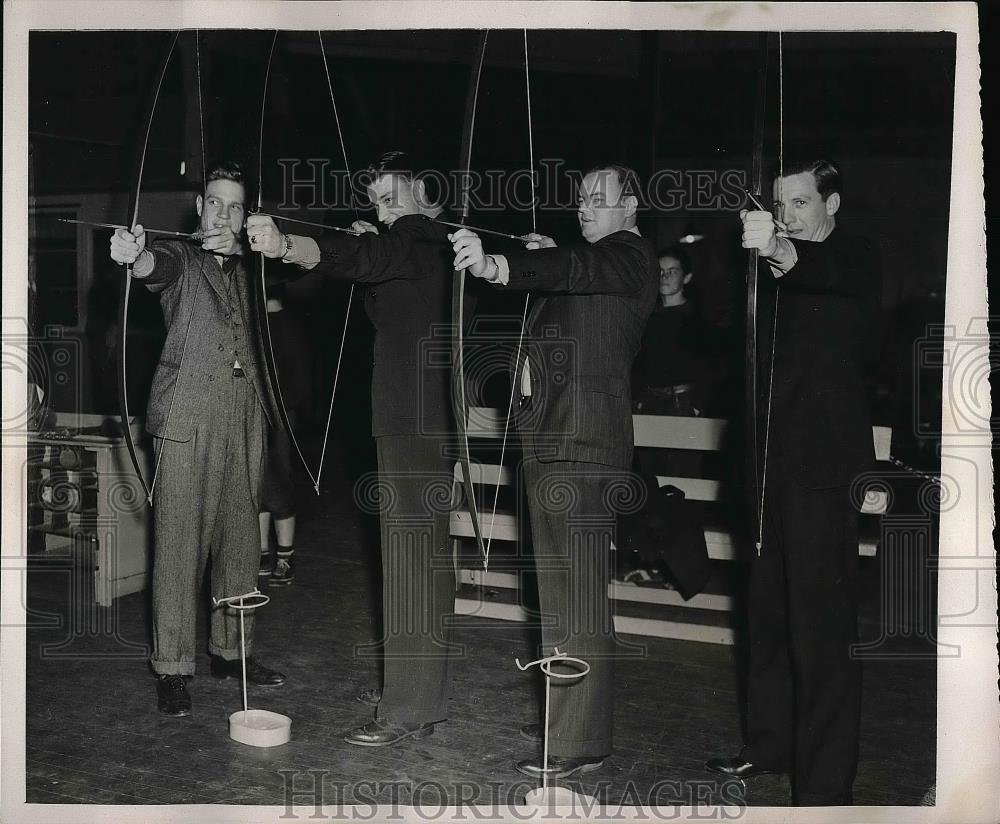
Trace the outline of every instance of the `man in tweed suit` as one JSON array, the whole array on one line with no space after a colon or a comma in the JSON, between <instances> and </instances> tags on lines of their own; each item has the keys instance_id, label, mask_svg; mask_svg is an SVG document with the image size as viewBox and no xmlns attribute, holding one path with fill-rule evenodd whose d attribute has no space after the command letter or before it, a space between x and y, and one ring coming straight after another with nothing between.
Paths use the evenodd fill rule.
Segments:
<instances>
[{"instance_id":1,"label":"man in tweed suit","mask_svg":"<svg viewBox=\"0 0 1000 824\"><path fill-rule=\"evenodd\" d=\"M541 610L543 655L558 651L587 661L592 669L585 677L553 689L549 713L549 773L554 779L599 768L612 749L613 627L608 594L611 543L614 527L614 487L628 477L633 445L629 376L657 291L659 268L654 246L640 235L636 226L639 186L635 172L618 164L593 168L582 180L578 197L578 218L585 243L558 248L550 238L534 234L527 251L506 255L484 255L480 239L468 229L453 233L455 266L503 287L539 293L528 317L524 339L545 338L547 332L567 345L568 358L533 358L530 344L514 378L523 406L530 397L530 412L521 416L529 425L519 422L524 456L521 472L528 504ZM517 763L519 772L537 777L543 769L537 759Z\"/></svg>"},{"instance_id":2,"label":"man in tweed suit","mask_svg":"<svg viewBox=\"0 0 1000 824\"><path fill-rule=\"evenodd\" d=\"M147 247L143 226L117 230L111 241L111 258L120 264L133 264L133 275L159 296L168 332L151 389L145 428L155 437L154 516L155 549L152 588L153 622L152 670L157 674L158 710L172 716L190 715L191 701L185 682L194 674L197 599L207 562L211 558L211 592L218 599L254 590L258 567L258 503L267 425L273 418L268 384L264 373L251 280L242 259L241 235L245 210L245 190L241 169L232 164L213 167L196 202L202 237L200 247L187 240L158 240ZM212 675L222 678L241 676L239 617L227 608L212 609L209 645ZM262 686L282 685L286 677L247 657L247 681ZM246 615L248 650L254 624L251 611Z\"/></svg>"}]
</instances>

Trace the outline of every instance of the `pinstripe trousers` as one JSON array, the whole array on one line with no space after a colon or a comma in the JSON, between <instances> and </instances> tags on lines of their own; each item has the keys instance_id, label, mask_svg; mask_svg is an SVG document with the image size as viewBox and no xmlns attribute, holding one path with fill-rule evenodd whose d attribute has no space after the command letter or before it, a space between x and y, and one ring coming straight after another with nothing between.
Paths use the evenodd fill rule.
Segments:
<instances>
[{"instance_id":1,"label":"pinstripe trousers","mask_svg":"<svg viewBox=\"0 0 1000 824\"><path fill-rule=\"evenodd\" d=\"M400 724L429 723L445 720L448 714L449 656L455 651L450 641L450 618L455 604L455 573L449 530L452 460L443 458L439 441L414 435L388 435L376 437L379 478L383 490L380 511L383 587L383 690L377 713L378 719Z\"/></svg>"},{"instance_id":2,"label":"pinstripe trousers","mask_svg":"<svg viewBox=\"0 0 1000 824\"><path fill-rule=\"evenodd\" d=\"M622 470L597 464L571 461L542 462L530 457L523 461L521 470L530 519L530 529L541 614L542 655L547 656L558 650L590 664L590 672L580 680L553 680L548 722L551 754L569 758L606 756L613 751L613 706L615 641L613 619L608 592L611 573L611 548L615 527L615 516L609 505L605 489L609 481L622 475ZM573 667L555 665L552 670L569 674L579 671Z\"/></svg>"},{"instance_id":3,"label":"pinstripe trousers","mask_svg":"<svg viewBox=\"0 0 1000 824\"><path fill-rule=\"evenodd\" d=\"M226 377L219 380L219 394L206 401L206 417L194 425L192 437L186 442L154 439L159 473L153 508L155 536L152 590L153 628L152 668L157 674L194 674L198 599L207 564L211 558L211 594L218 599L244 593L256 588L259 559L259 498L266 439L263 411L253 388L245 377ZM209 653L231 660L240 656L239 616L235 609L211 608ZM245 614L247 653L251 649L254 623L252 609Z\"/></svg>"}]
</instances>

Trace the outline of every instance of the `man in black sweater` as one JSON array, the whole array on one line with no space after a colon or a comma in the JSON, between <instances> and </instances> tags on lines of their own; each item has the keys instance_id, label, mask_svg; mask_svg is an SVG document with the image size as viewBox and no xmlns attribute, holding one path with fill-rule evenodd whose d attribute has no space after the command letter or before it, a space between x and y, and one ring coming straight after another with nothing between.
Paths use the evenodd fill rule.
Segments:
<instances>
[{"instance_id":1,"label":"man in black sweater","mask_svg":"<svg viewBox=\"0 0 1000 824\"><path fill-rule=\"evenodd\" d=\"M465 228L454 233L455 266L504 288L537 292L527 320L524 346L513 377L523 410L518 422L523 448L522 480L528 504L542 618L543 655L561 652L587 661L591 669L585 677L553 688L548 720L550 740L549 774L555 779L599 768L612 749L614 635L608 594L611 542L614 534L616 497L631 465L633 445L629 375L656 295L659 272L655 248L636 229L639 183L634 171L620 165L594 167L582 180L578 197L578 218L585 243L556 248L552 239L534 234L527 251L506 255L484 255L480 238ZM519 772L537 777L543 767L536 758L516 764Z\"/></svg>"},{"instance_id":2,"label":"man in black sweater","mask_svg":"<svg viewBox=\"0 0 1000 824\"><path fill-rule=\"evenodd\" d=\"M794 804L809 806L849 804L858 758L861 679L859 662L850 655L857 632L856 584L858 548L858 513L851 501L850 483L873 465L873 439L863 380L864 349L881 295L880 259L871 244L836 227L841 198L840 173L831 161L820 160L792 166L773 184L778 217L764 211L743 212L743 247L758 249L771 274L776 296L761 303L773 306L772 340L760 345L764 393L770 392L763 479L762 542L751 568L749 603L750 647L746 745L737 757L711 759L705 766L728 776L745 778L768 772L788 772L792 778ZM766 393L758 409L768 410Z\"/></svg>"}]
</instances>

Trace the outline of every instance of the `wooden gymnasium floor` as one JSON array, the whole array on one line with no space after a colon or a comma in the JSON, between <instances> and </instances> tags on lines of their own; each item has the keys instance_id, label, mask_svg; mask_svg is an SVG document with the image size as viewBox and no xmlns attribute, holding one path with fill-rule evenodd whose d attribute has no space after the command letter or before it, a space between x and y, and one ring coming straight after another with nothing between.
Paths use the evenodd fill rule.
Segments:
<instances>
[{"instance_id":1,"label":"wooden gymnasium floor","mask_svg":"<svg viewBox=\"0 0 1000 824\"><path fill-rule=\"evenodd\" d=\"M359 690L378 684L378 659L357 657L355 647L377 639L377 546L371 524L353 511L347 484L335 479L319 499L303 492L297 548L297 582L276 592L260 618L257 652L262 661L288 674L288 684L275 690L251 689L250 705L287 714L293 719L291 743L271 750L252 749L229 740L226 717L242 706L238 681L219 682L208 676L208 654L200 653L192 690L193 716L174 720L157 714L153 679L145 662L148 627L148 593L121 598L111 610L69 609L72 576L40 562L29 571L26 708L26 800L33 803L302 805L447 803L514 804L533 786L511 768L514 761L532 754L534 745L518 736L519 725L537 719L538 696L533 678L517 670L513 658L532 659L536 641L525 626L480 619L457 633L466 655L453 666L450 720L431 737L384 749L355 748L341 741L343 732L367 720L371 711L354 699ZM740 739L738 649L690 642L628 638L646 645L645 657L622 662L617 671L614 756L576 785L609 805L744 802L753 805L788 805L788 779L770 776L724 786L701 768L706 756L737 751ZM861 759L855 791L856 804L911 805L933 803L935 768L935 664L925 655L869 662L865 667ZM878 636L877 565L868 565L862 627L865 639ZM927 653L927 646L899 641L889 651Z\"/></svg>"}]
</instances>

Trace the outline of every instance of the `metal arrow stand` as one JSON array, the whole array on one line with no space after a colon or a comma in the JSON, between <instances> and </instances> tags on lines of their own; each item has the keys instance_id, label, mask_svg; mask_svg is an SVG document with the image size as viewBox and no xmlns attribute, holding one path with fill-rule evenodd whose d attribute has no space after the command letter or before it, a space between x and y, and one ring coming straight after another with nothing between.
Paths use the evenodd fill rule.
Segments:
<instances>
[{"instance_id":1,"label":"metal arrow stand","mask_svg":"<svg viewBox=\"0 0 1000 824\"><path fill-rule=\"evenodd\" d=\"M243 709L231 714L229 718L229 727L230 737L237 742L256 747L270 747L279 746L290 741L291 720L288 716L265 710L248 708L246 666L245 622L244 612L262 607L268 603L271 598L255 589L241 595L218 599L213 597L213 608L231 608L239 611Z\"/></svg>"},{"instance_id":2,"label":"metal arrow stand","mask_svg":"<svg viewBox=\"0 0 1000 824\"><path fill-rule=\"evenodd\" d=\"M572 681L586 676L590 670L590 665L584 660L568 656L556 647L553 655L532 661L523 665L515 657L515 663L522 672L537 665L545 677L545 702L543 732L543 753L541 777L542 783L540 788L529 791L524 798L525 805L543 810L558 807L592 809L597 800L557 785L550 787L548 783L549 717L551 687L553 678L563 681ZM578 667L577 672L557 672L552 669L554 663Z\"/></svg>"}]
</instances>

